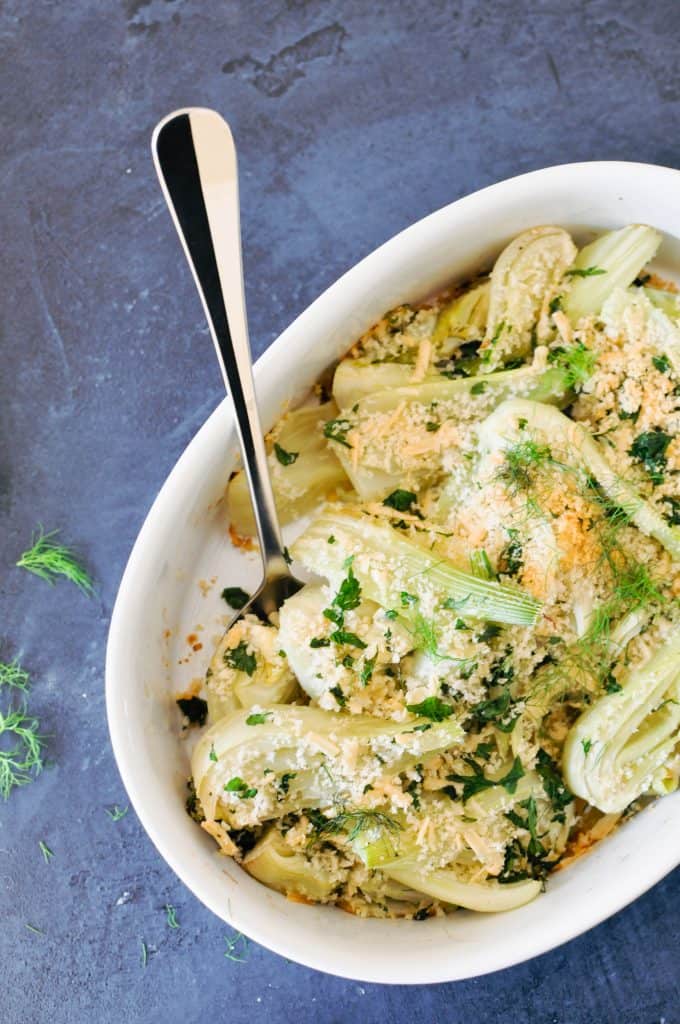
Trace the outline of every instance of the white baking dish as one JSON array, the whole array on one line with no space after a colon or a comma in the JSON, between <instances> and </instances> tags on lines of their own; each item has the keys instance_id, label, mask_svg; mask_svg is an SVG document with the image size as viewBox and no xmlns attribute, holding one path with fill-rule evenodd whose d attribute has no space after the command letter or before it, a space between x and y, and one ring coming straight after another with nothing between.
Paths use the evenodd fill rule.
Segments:
<instances>
[{"instance_id":1,"label":"white baking dish","mask_svg":"<svg viewBox=\"0 0 680 1024\"><path fill-rule=\"evenodd\" d=\"M421 922L359 920L336 909L295 904L251 879L236 864L217 854L214 842L184 813L188 758L173 698L193 677L203 675L225 606L218 594L224 585L255 582L257 565L230 546L221 498L237 454L230 400L225 400L193 439L168 478L143 525L123 577L110 628L106 672L108 721L118 766L136 812L162 856L200 900L235 929L288 958L331 973L373 982L422 983L461 979L496 970L540 954L590 928L640 895L680 862L680 796L659 801L570 868L549 878L547 892L528 906L505 915L477 915L465 912ZM256 379L264 426L271 426L286 403L299 397L351 342L386 310L401 302L421 298L449 281L488 266L507 240L531 225L559 223L582 239L591 231L644 221L666 233L656 266L671 277L680 273L680 171L642 164L598 162L548 168L503 182L449 205L400 233L344 275L289 327L256 364ZM206 360L212 358L206 338Z\"/></svg>"}]
</instances>

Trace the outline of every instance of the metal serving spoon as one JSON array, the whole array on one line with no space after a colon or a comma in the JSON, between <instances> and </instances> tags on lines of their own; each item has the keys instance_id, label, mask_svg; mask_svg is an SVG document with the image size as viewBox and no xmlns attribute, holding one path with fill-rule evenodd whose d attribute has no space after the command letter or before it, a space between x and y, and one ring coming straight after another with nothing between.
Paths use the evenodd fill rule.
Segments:
<instances>
[{"instance_id":1,"label":"metal serving spoon","mask_svg":"<svg viewBox=\"0 0 680 1024\"><path fill-rule=\"evenodd\" d=\"M287 563L274 500L254 388L243 284L236 150L228 123L211 109L189 108L171 113L158 124L152 137L152 152L161 187L199 291L226 388L231 393L243 461L251 495L264 571L263 582L236 618L251 610L266 618L303 585L291 572Z\"/></svg>"}]
</instances>

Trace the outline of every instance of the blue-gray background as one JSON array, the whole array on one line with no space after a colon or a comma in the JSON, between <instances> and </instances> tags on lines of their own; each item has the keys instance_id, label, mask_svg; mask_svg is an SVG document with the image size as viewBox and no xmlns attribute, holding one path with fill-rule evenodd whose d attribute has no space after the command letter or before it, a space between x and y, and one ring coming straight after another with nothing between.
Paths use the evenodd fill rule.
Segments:
<instances>
[{"instance_id":1,"label":"blue-gray background","mask_svg":"<svg viewBox=\"0 0 680 1024\"><path fill-rule=\"evenodd\" d=\"M596 158L625 159L680 166L679 0L440 2L129 0L5 0L0 11L2 350L0 394L0 638L5 656L20 655L34 679L30 703L48 735L49 764L41 778L0 805L0 1015L7 1024L157 1022L413 1022L547 1024L675 1024L679 1021L677 873L618 916L569 945L523 966L467 983L416 989L359 985L310 972L251 945L244 963L224 959L228 930L187 892L160 859L132 813L114 824L105 808L127 802L109 747L104 711L103 664L108 621L122 569L142 519L175 459L220 398L220 385L198 302L152 171L148 138L158 118L189 103L213 106L229 117L240 149L245 266L253 348L258 355L307 304L354 262L413 220L483 185L543 165ZM88 601L66 582L54 587L11 567L39 521L79 547L98 582L97 599ZM174 904L181 928L169 929L163 907ZM49 865L40 854L39 839L55 852ZM148 966L140 965L141 942L148 945Z\"/></svg>"}]
</instances>

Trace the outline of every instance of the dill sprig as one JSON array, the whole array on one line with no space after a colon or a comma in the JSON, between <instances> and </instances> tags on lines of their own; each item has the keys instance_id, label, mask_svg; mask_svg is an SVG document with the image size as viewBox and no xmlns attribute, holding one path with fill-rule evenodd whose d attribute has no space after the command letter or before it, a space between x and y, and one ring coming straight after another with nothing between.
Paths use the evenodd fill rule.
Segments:
<instances>
[{"instance_id":1,"label":"dill sprig","mask_svg":"<svg viewBox=\"0 0 680 1024\"><path fill-rule=\"evenodd\" d=\"M238 963L245 963L248 957L249 947L248 939L242 933L238 932L230 936L225 937L227 948L224 954L225 958Z\"/></svg>"},{"instance_id":2,"label":"dill sprig","mask_svg":"<svg viewBox=\"0 0 680 1024\"><path fill-rule=\"evenodd\" d=\"M166 918L168 926L172 929L178 929L180 926L176 916L176 910L174 906L169 904L165 905Z\"/></svg>"},{"instance_id":3,"label":"dill sprig","mask_svg":"<svg viewBox=\"0 0 680 1024\"><path fill-rule=\"evenodd\" d=\"M39 724L37 720L28 716L24 707L10 709L4 714L0 709L0 743L4 735L12 746L0 746L0 794L6 801L14 788L30 783L41 772L43 765L42 757L43 739L38 732Z\"/></svg>"},{"instance_id":4,"label":"dill sprig","mask_svg":"<svg viewBox=\"0 0 680 1024\"><path fill-rule=\"evenodd\" d=\"M54 857L54 853L47 845L43 840L40 840L38 845L45 861L47 864Z\"/></svg>"},{"instance_id":5,"label":"dill sprig","mask_svg":"<svg viewBox=\"0 0 680 1024\"><path fill-rule=\"evenodd\" d=\"M5 685L25 692L28 690L30 680L29 673L22 667L17 658L10 662L0 662L0 688Z\"/></svg>"},{"instance_id":6,"label":"dill sprig","mask_svg":"<svg viewBox=\"0 0 680 1024\"><path fill-rule=\"evenodd\" d=\"M394 836L402 830L402 825L395 819L381 811L362 809L350 811L343 808L335 816L328 818L317 811L307 811L307 815L310 819L313 826L312 845L329 836L344 834L350 843L365 831L376 830Z\"/></svg>"},{"instance_id":7,"label":"dill sprig","mask_svg":"<svg viewBox=\"0 0 680 1024\"><path fill-rule=\"evenodd\" d=\"M105 808L106 812L110 819L115 823L125 817L128 812L129 808L126 804L125 808L121 808L116 804L111 808Z\"/></svg>"},{"instance_id":8,"label":"dill sprig","mask_svg":"<svg viewBox=\"0 0 680 1024\"><path fill-rule=\"evenodd\" d=\"M59 531L55 530L46 534L41 526L31 539L31 547L22 554L16 564L52 584L61 576L71 580L86 596L91 596L94 589L91 577L72 550L54 539Z\"/></svg>"}]
</instances>

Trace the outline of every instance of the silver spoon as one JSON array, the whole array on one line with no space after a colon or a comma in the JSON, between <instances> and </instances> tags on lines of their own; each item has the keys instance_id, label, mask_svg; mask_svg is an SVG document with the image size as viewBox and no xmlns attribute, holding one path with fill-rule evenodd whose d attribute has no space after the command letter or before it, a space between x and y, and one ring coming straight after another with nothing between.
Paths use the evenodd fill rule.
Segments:
<instances>
[{"instance_id":1,"label":"silver spoon","mask_svg":"<svg viewBox=\"0 0 680 1024\"><path fill-rule=\"evenodd\" d=\"M254 391L243 282L236 151L229 126L221 116L208 108L187 108L168 115L156 126L152 140L153 158L162 189L201 297L225 385L232 398L242 456L253 506L265 578L237 618L250 610L266 618L280 607L284 600L304 585L289 571L268 470L266 452Z\"/></svg>"}]
</instances>

